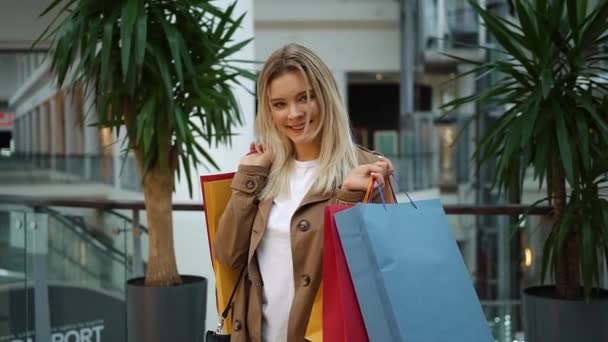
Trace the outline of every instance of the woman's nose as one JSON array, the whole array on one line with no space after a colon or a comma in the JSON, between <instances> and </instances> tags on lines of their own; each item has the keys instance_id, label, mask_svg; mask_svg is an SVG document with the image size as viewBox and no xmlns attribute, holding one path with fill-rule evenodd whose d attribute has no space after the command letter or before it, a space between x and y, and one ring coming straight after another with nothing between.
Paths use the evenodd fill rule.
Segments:
<instances>
[{"instance_id":1,"label":"woman's nose","mask_svg":"<svg viewBox=\"0 0 608 342\"><path fill-rule=\"evenodd\" d=\"M289 112L288 114L290 118L298 118L304 115L305 114L303 110L299 109L297 105L295 104L291 104L289 108Z\"/></svg>"}]
</instances>

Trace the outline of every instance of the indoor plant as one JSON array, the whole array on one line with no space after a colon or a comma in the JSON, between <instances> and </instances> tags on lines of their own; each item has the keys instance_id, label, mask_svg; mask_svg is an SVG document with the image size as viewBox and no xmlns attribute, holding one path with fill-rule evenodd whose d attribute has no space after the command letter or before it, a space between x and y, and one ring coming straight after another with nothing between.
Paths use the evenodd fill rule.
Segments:
<instances>
[{"instance_id":1,"label":"indoor plant","mask_svg":"<svg viewBox=\"0 0 608 342\"><path fill-rule=\"evenodd\" d=\"M203 303L187 296L206 291L200 287L188 291L192 282L205 286L204 279L179 276L177 269L174 250L172 218L172 199L175 177L184 176L192 194L191 171L201 162L216 166L204 147L208 144L226 143L230 141L233 126L242 122L233 89L241 77L253 78L252 74L237 66L229 59L249 41L234 42L233 37L244 17L233 18L236 2L224 9L209 0L115 0L109 1L87 0L54 0L42 15L54 10L59 13L40 39L51 39L51 69L58 76L58 86L85 86L85 96L94 96L100 127L109 127L118 132L123 126L126 131L125 153L134 152L142 178L149 233L149 257L144 286L138 286L138 280L129 281L129 340L184 340L186 335L162 335L173 330L178 334L185 325L178 326L181 319L191 323L198 318L192 312L204 312L205 308L180 308L186 315L179 316L169 308L156 308L160 315L165 309L167 318L158 331L138 332L138 328L153 330L155 319L138 300L169 304L177 301L176 291L185 287L185 300L196 307ZM196 336L203 333L202 319L194 329ZM132 322L132 318L139 320L150 318L149 322ZM169 289L171 300L163 300ZM141 291L146 294L136 298ZM170 323L178 324L172 329Z\"/></svg>"},{"instance_id":2,"label":"indoor plant","mask_svg":"<svg viewBox=\"0 0 608 342\"><path fill-rule=\"evenodd\" d=\"M601 192L607 188L608 156L608 70L604 63L608 57L605 46L608 42L608 1L600 1L594 6L588 6L588 1L574 0L515 0L516 23L498 16L483 8L475 1L468 1L481 17L489 34L495 38L498 47L483 47L499 53L499 59L480 64L471 72L483 75L493 74L498 80L474 95L457 99L444 106L448 110L476 101L493 106L502 113L478 142L475 158L482 162L494 160L496 165L495 184L501 190L519 193L524 181L525 170L532 168L541 188L546 183L547 197L553 209L553 224L551 232L543 248L541 279L554 274L555 286L528 288L524 294L527 340L566 341L589 334L590 340L607 340L608 304L605 292L598 290L602 265L608 258L608 202ZM560 333L559 337L551 335L551 331Z\"/></svg>"}]
</instances>

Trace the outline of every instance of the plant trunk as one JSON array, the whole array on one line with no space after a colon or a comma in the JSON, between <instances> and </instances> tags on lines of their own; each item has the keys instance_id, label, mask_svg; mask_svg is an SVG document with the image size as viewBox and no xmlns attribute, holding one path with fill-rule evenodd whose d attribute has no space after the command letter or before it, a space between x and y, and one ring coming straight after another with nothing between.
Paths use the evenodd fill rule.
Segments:
<instances>
[{"instance_id":1,"label":"plant trunk","mask_svg":"<svg viewBox=\"0 0 608 342\"><path fill-rule=\"evenodd\" d=\"M162 170L159 164L155 163L148 171L143 182L144 197L149 233L149 245L148 264L145 279L145 286L170 286L182 284L182 280L178 273L174 248L172 213L172 196L174 189L174 173L176 166L176 153L171 153L169 157L170 163L166 170ZM124 116L128 134L131 142L136 140L134 133L137 129L134 125L133 109L129 100L124 103ZM140 150L133 148L139 173L143 178L145 157ZM166 141L167 145L171 145L170 141Z\"/></svg>"},{"instance_id":2,"label":"plant trunk","mask_svg":"<svg viewBox=\"0 0 608 342\"><path fill-rule=\"evenodd\" d=\"M568 299L574 299L580 294L580 250L576 233L573 227L569 227L569 232L562 246L558 246L559 258L557 266L556 283L557 292L560 297ZM557 154L553 159L553 194L554 224L554 229L559 229L559 223L564 214L567 199L566 192L566 182L564 169Z\"/></svg>"},{"instance_id":3,"label":"plant trunk","mask_svg":"<svg viewBox=\"0 0 608 342\"><path fill-rule=\"evenodd\" d=\"M172 215L172 196L174 188L174 175L172 170L168 169L164 171L160 169L159 165L156 165L148 171L143 183L145 202L149 231L149 248L148 265L145 283L148 286L169 286L181 284L181 277L178 275L174 247Z\"/></svg>"}]
</instances>

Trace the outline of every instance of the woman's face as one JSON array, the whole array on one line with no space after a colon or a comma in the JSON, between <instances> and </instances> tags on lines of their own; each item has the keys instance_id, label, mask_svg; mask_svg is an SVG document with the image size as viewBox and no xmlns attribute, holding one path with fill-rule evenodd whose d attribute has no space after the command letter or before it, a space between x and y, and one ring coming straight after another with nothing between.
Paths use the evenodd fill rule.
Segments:
<instances>
[{"instance_id":1,"label":"woman's face","mask_svg":"<svg viewBox=\"0 0 608 342\"><path fill-rule=\"evenodd\" d=\"M276 78L269 84L269 101L272 118L278 129L294 143L297 152L302 149L308 150L310 148L318 149L320 145L318 139L312 138L306 133L315 131L319 124L319 109L315 94L310 86L306 84L304 77L298 72L287 72ZM309 112L308 123L308 130L305 132L307 116ZM307 98L306 93L307 89L310 97Z\"/></svg>"}]
</instances>

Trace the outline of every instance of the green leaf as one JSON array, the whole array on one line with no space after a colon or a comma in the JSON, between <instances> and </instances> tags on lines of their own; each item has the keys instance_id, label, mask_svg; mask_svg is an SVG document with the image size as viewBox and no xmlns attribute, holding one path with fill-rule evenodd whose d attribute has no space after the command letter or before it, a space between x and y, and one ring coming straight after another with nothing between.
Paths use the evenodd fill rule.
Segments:
<instances>
[{"instance_id":1,"label":"green leaf","mask_svg":"<svg viewBox=\"0 0 608 342\"><path fill-rule=\"evenodd\" d=\"M525 109L527 109L524 113L524 119L528 122L523 127L522 137L520 147L524 148L526 146L533 144L532 137L537 119L539 115L543 115L540 113L540 101L538 98L538 92L534 92L529 99L530 105Z\"/></svg>"},{"instance_id":2,"label":"green leaf","mask_svg":"<svg viewBox=\"0 0 608 342\"><path fill-rule=\"evenodd\" d=\"M550 29L551 30L559 28L559 24L563 16L564 6L565 1L561 0L557 1L550 1L549 4L549 11L550 15L549 17L551 26Z\"/></svg>"},{"instance_id":3,"label":"green leaf","mask_svg":"<svg viewBox=\"0 0 608 342\"><path fill-rule=\"evenodd\" d=\"M224 34L222 37L222 43L225 44L231 41L237 29L240 28L245 17L245 13L238 17L237 19L231 26ZM233 4L236 5L236 2Z\"/></svg>"},{"instance_id":4,"label":"green leaf","mask_svg":"<svg viewBox=\"0 0 608 342\"><path fill-rule=\"evenodd\" d=\"M499 43L511 56L517 60L532 74L534 74L535 70L519 45L523 37L519 37L516 32L508 29L506 25L502 22L498 16L487 10L481 8L475 1L468 0L471 5L483 19L489 33L493 35Z\"/></svg>"},{"instance_id":5,"label":"green leaf","mask_svg":"<svg viewBox=\"0 0 608 342\"><path fill-rule=\"evenodd\" d=\"M183 164L184 172L186 176L189 194L191 197L193 192L192 181L190 164L189 160L187 156L182 156L181 160Z\"/></svg>"},{"instance_id":6,"label":"green leaf","mask_svg":"<svg viewBox=\"0 0 608 342\"><path fill-rule=\"evenodd\" d=\"M591 16L590 15L581 29L580 34L581 39L575 47L574 49L576 54L583 51L591 50L589 45L593 42L600 36L606 32L606 21L608 18L608 2L602 1L598 6Z\"/></svg>"},{"instance_id":7,"label":"green leaf","mask_svg":"<svg viewBox=\"0 0 608 342\"><path fill-rule=\"evenodd\" d=\"M541 284L544 284L546 278L547 272L550 268L548 267L553 263L552 261L556 259L555 256L555 247L556 233L556 229L552 229L551 233L549 235L545 241L542 251L541 274Z\"/></svg>"},{"instance_id":8,"label":"green leaf","mask_svg":"<svg viewBox=\"0 0 608 342\"><path fill-rule=\"evenodd\" d=\"M577 129L577 133L578 149L580 153L581 161L585 171L590 171L591 167L590 146L589 131L586 119L582 117L574 121Z\"/></svg>"},{"instance_id":9,"label":"green leaf","mask_svg":"<svg viewBox=\"0 0 608 342\"><path fill-rule=\"evenodd\" d=\"M521 29L524 33L525 42L527 47L538 55L541 55L541 44L540 46L538 35L536 31L536 26L534 22L533 16L529 8L529 3L522 1L515 1L517 15L521 23L522 27Z\"/></svg>"},{"instance_id":10,"label":"green leaf","mask_svg":"<svg viewBox=\"0 0 608 342\"><path fill-rule=\"evenodd\" d=\"M554 85L553 72L550 68L544 68L541 73L541 83L543 99L546 99L551 91Z\"/></svg>"},{"instance_id":11,"label":"green leaf","mask_svg":"<svg viewBox=\"0 0 608 342\"><path fill-rule=\"evenodd\" d=\"M437 52L440 54L445 56L456 60L467 64L473 64L471 65L481 66L482 64L483 63L475 60L469 59L452 54L443 52Z\"/></svg>"},{"instance_id":12,"label":"green leaf","mask_svg":"<svg viewBox=\"0 0 608 342\"><path fill-rule=\"evenodd\" d=\"M78 0L69 0L58 12L45 29L31 45L32 48L38 45L39 42L49 37L54 35L60 28L61 30L62 25L55 26L55 24L59 18L66 14L66 10L74 4ZM62 2L66 0L54 0L38 17L42 17L47 14L55 8Z\"/></svg>"},{"instance_id":13,"label":"green leaf","mask_svg":"<svg viewBox=\"0 0 608 342\"><path fill-rule=\"evenodd\" d=\"M171 82L171 78L167 60L163 58L162 54L158 52L156 46L149 44L147 46L148 51L151 55L155 57L157 69L153 70L159 73L162 80L163 85L165 89L167 100L170 107L169 109L172 110L173 102L173 83Z\"/></svg>"},{"instance_id":14,"label":"green leaf","mask_svg":"<svg viewBox=\"0 0 608 342\"><path fill-rule=\"evenodd\" d=\"M535 8L536 12L542 15L546 14L547 10L547 0L535 0Z\"/></svg>"},{"instance_id":15,"label":"green leaf","mask_svg":"<svg viewBox=\"0 0 608 342\"><path fill-rule=\"evenodd\" d=\"M181 109L180 107L176 107L176 109L174 115L177 129L176 130L176 134L178 138L182 141L186 140L187 135L188 137L187 122L188 119L185 114Z\"/></svg>"},{"instance_id":16,"label":"green leaf","mask_svg":"<svg viewBox=\"0 0 608 342\"><path fill-rule=\"evenodd\" d=\"M599 115L598 111L595 104L589 99L585 96L581 95L578 95L574 97L583 107L589 113L593 120L593 122L599 130L599 133L605 138L603 139L608 139L608 125L603 117Z\"/></svg>"},{"instance_id":17,"label":"green leaf","mask_svg":"<svg viewBox=\"0 0 608 342\"><path fill-rule=\"evenodd\" d=\"M53 0L50 5L47 6L39 16L39 17L43 17L44 16L54 9L65 0ZM63 13L69 6L75 2L77 1L75 0L70 0L67 5L64 6L62 10L59 11L59 14ZM49 25L50 26L53 24Z\"/></svg>"},{"instance_id":18,"label":"green leaf","mask_svg":"<svg viewBox=\"0 0 608 342\"><path fill-rule=\"evenodd\" d=\"M100 73L101 83L105 85L109 82L110 78L110 73L114 70L111 70L111 64L112 40L114 23L110 21L105 24L103 30L103 37L101 55L101 68Z\"/></svg>"},{"instance_id":19,"label":"green leaf","mask_svg":"<svg viewBox=\"0 0 608 342\"><path fill-rule=\"evenodd\" d=\"M557 239L555 242L555 248L561 249L563 244L570 233L572 229L571 224L572 226L573 210L573 205L569 204L566 208L562 217L558 223L558 234Z\"/></svg>"},{"instance_id":20,"label":"green leaf","mask_svg":"<svg viewBox=\"0 0 608 342\"><path fill-rule=\"evenodd\" d=\"M156 16L160 21L165 32L170 51L173 61L175 70L179 81L181 86L183 87L184 81L181 52L182 50L180 46L180 35L172 25L167 22L162 13L161 13Z\"/></svg>"},{"instance_id":21,"label":"green leaf","mask_svg":"<svg viewBox=\"0 0 608 342\"><path fill-rule=\"evenodd\" d=\"M123 81L127 79L131 58L131 52L134 28L138 12L137 4L137 0L127 0L122 9L121 24L121 60Z\"/></svg>"},{"instance_id":22,"label":"green leaf","mask_svg":"<svg viewBox=\"0 0 608 342\"><path fill-rule=\"evenodd\" d=\"M143 8L141 8L136 23L135 29L136 33L135 35L136 37L134 47L136 69L136 73L139 75L141 74L141 70L145 58L147 39L148 19L147 14Z\"/></svg>"},{"instance_id":23,"label":"green leaf","mask_svg":"<svg viewBox=\"0 0 608 342\"><path fill-rule=\"evenodd\" d=\"M569 22L575 36L578 36L578 27L579 23L578 22L579 18L578 11L578 2L580 2L580 0L567 0L567 14Z\"/></svg>"},{"instance_id":24,"label":"green leaf","mask_svg":"<svg viewBox=\"0 0 608 342\"><path fill-rule=\"evenodd\" d=\"M574 164L572 152L570 136L567 129L564 118L564 114L561 109L557 104L555 107L556 122L557 124L557 140L561 158L565 171L566 177L571 184L575 184L574 171Z\"/></svg>"},{"instance_id":25,"label":"green leaf","mask_svg":"<svg viewBox=\"0 0 608 342\"><path fill-rule=\"evenodd\" d=\"M253 40L253 38L251 38L235 44L231 46L221 50L217 57L222 59L227 57L230 56L238 51L239 51Z\"/></svg>"}]
</instances>

